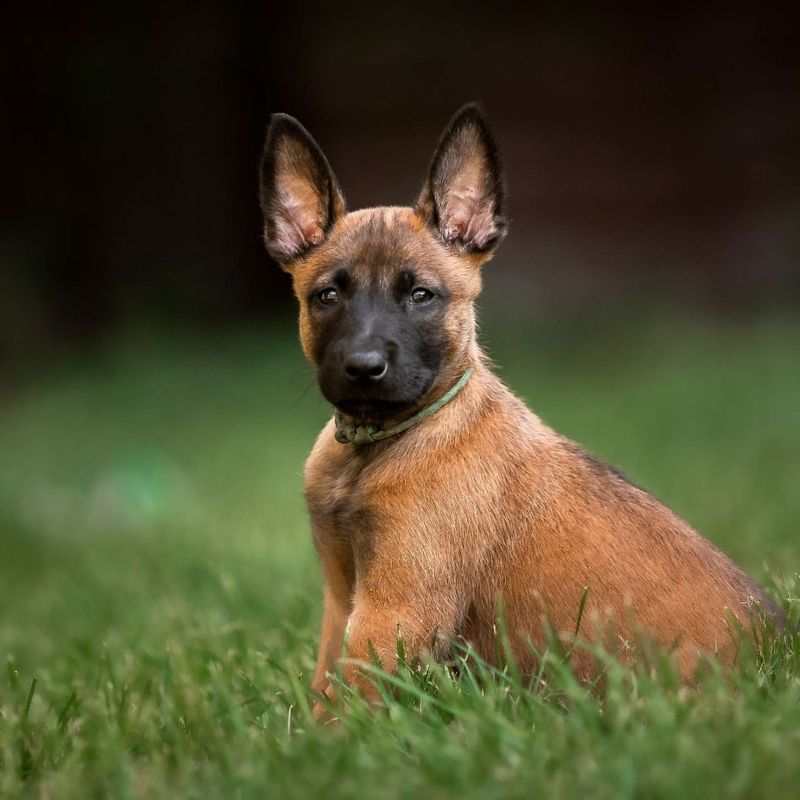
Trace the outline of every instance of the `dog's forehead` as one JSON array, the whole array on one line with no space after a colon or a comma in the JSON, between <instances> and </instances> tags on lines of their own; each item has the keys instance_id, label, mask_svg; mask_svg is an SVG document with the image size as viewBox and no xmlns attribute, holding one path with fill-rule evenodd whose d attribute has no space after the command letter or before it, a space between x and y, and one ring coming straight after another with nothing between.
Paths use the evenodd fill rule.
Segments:
<instances>
[{"instance_id":1,"label":"dog's forehead","mask_svg":"<svg viewBox=\"0 0 800 800\"><path fill-rule=\"evenodd\" d=\"M370 282L388 279L397 270L410 267L435 266L438 255L436 244L424 224L411 209L399 208L375 208L351 213L345 216L332 232L330 243L331 256L345 264L354 275Z\"/></svg>"},{"instance_id":2,"label":"dog's forehead","mask_svg":"<svg viewBox=\"0 0 800 800\"><path fill-rule=\"evenodd\" d=\"M389 280L398 270L411 269L422 271L436 270L447 262L447 257L424 224L411 208L385 207L351 212L337 222L331 231L328 240L310 260L309 279L313 280L331 270L346 268L354 278L370 282Z\"/></svg>"}]
</instances>

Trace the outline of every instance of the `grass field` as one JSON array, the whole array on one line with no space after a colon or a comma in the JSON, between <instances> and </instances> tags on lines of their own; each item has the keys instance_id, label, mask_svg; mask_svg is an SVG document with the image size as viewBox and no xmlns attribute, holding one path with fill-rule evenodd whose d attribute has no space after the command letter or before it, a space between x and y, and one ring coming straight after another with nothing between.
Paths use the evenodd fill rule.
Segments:
<instances>
[{"instance_id":1,"label":"grass field","mask_svg":"<svg viewBox=\"0 0 800 800\"><path fill-rule=\"evenodd\" d=\"M602 696L576 685L557 658L550 665L548 681L525 687L515 675L474 664L457 679L441 669L399 676L383 710L369 714L354 697L338 731L318 730L309 722L307 685L320 609L320 582L301 497L301 464L327 414L288 326L205 339L169 336L129 338L48 368L19 369L0 391L0 651L4 672L0 677L0 797L465 798L522 797L798 797L800 782L800 644L797 637L772 640L731 677L709 672L696 693L683 696L668 668L626 676L611 662ZM800 551L800 322L788 316L702 323L658 315L647 321L608 325L599 318L579 325L485 325L488 342L504 378L549 422L659 495L766 584L778 579L777 596L796 613Z\"/></svg>"}]
</instances>

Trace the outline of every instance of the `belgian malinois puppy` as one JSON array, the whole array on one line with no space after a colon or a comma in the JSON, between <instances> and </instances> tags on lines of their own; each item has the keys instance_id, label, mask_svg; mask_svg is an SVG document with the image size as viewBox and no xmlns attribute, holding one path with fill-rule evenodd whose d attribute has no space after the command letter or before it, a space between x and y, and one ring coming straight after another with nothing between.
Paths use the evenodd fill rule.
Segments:
<instances>
[{"instance_id":1,"label":"belgian malinois puppy","mask_svg":"<svg viewBox=\"0 0 800 800\"><path fill-rule=\"evenodd\" d=\"M348 639L344 679L371 691L356 664L378 656L387 671L396 666L398 633L408 656L438 653L453 637L470 643L487 661L495 660L498 597L516 661L524 671L535 669L535 651L550 635L572 634L580 617L580 636L594 642L612 625L616 641L632 641L639 626L675 653L682 675L689 680L701 654L714 654L728 664L735 657L737 638L731 616L749 628L756 605L777 616L777 609L741 569L657 499L543 424L492 372L476 340L474 304L481 288L481 271L506 233L504 180L498 148L478 107L469 104L455 115L438 144L420 195L414 207L383 207L347 212L343 195L325 156L307 131L292 117L275 114L269 126L261 169L260 195L267 251L291 276L300 308L300 337L304 354L316 366L319 385L336 412L319 436L305 467L305 493L325 584L322 630L313 688L323 691ZM589 655L572 659L579 674L593 670Z\"/></svg>"}]
</instances>

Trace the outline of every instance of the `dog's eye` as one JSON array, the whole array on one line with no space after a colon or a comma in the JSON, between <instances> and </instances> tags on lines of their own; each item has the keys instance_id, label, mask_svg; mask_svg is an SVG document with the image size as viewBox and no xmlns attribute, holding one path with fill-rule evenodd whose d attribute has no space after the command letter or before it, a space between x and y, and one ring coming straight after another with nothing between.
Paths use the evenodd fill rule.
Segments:
<instances>
[{"instance_id":1,"label":"dog's eye","mask_svg":"<svg viewBox=\"0 0 800 800\"><path fill-rule=\"evenodd\" d=\"M334 287L327 287L317 293L317 298L322 305L332 305L338 302L339 298L338 290Z\"/></svg>"},{"instance_id":2,"label":"dog's eye","mask_svg":"<svg viewBox=\"0 0 800 800\"><path fill-rule=\"evenodd\" d=\"M428 302L434 298L434 293L428 289L421 287L415 287L411 293L411 301L415 304L423 304Z\"/></svg>"}]
</instances>

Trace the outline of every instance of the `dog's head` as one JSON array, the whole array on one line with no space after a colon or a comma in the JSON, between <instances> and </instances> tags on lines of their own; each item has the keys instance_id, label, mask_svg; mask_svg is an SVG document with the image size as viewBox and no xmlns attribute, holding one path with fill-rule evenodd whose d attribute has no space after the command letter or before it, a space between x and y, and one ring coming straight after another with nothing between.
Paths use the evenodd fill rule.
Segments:
<instances>
[{"instance_id":1,"label":"dog's head","mask_svg":"<svg viewBox=\"0 0 800 800\"><path fill-rule=\"evenodd\" d=\"M474 302L481 288L480 268L491 256L506 230L504 181L498 150L478 107L467 105L457 113L445 131L433 157L426 180L415 206L371 208L347 213L342 192L322 151L304 128L290 116L274 115L269 126L261 169L260 199L264 217L264 237L268 253L291 274L300 307L300 335L304 353L316 365L322 394L343 413L361 422L379 423L415 410L452 385L476 356Z\"/></svg>"}]
</instances>

